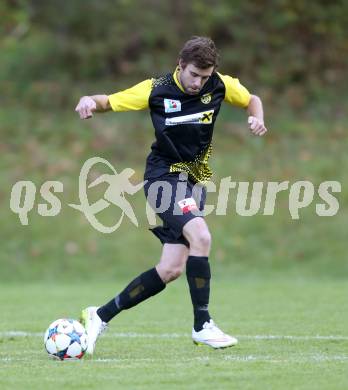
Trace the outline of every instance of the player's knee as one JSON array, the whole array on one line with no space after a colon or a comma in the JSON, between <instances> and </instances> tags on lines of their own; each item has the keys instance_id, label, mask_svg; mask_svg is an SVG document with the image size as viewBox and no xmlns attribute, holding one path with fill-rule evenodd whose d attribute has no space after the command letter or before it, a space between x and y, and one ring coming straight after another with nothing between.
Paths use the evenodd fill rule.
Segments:
<instances>
[{"instance_id":1,"label":"player's knee","mask_svg":"<svg viewBox=\"0 0 348 390\"><path fill-rule=\"evenodd\" d=\"M172 269L169 272L169 281L172 281L178 278L179 278L183 271L183 268L179 267L176 267Z\"/></svg>"},{"instance_id":2,"label":"player's knee","mask_svg":"<svg viewBox=\"0 0 348 390\"><path fill-rule=\"evenodd\" d=\"M211 243L211 237L210 233L208 229L204 229L204 230L198 232L194 235L190 237L190 245L191 249L192 247L206 250L206 249L210 249Z\"/></svg>"},{"instance_id":3,"label":"player's knee","mask_svg":"<svg viewBox=\"0 0 348 390\"><path fill-rule=\"evenodd\" d=\"M170 282L176 279L182 274L184 268L176 266L178 267L174 267L168 268L165 270L165 275L166 283Z\"/></svg>"},{"instance_id":4,"label":"player's knee","mask_svg":"<svg viewBox=\"0 0 348 390\"><path fill-rule=\"evenodd\" d=\"M209 249L211 244L211 236L207 225L203 218L195 218L191 220L184 226L183 233L185 237L188 241L191 249L194 248L205 250Z\"/></svg>"},{"instance_id":5,"label":"player's knee","mask_svg":"<svg viewBox=\"0 0 348 390\"><path fill-rule=\"evenodd\" d=\"M184 267L179 265L175 266L165 266L161 265L157 267L158 272L161 278L164 283L168 283L176 279L182 274Z\"/></svg>"},{"instance_id":6,"label":"player's knee","mask_svg":"<svg viewBox=\"0 0 348 390\"><path fill-rule=\"evenodd\" d=\"M199 242L202 247L206 248L210 248L211 244L211 235L208 229L206 229L206 230L200 233L198 239Z\"/></svg>"}]
</instances>

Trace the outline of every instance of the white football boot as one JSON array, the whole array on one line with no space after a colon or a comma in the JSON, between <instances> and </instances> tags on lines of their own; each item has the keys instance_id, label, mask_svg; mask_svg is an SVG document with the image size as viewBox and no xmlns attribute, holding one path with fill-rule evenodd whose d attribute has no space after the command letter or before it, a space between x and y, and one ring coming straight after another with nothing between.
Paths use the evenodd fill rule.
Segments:
<instances>
[{"instance_id":1,"label":"white football boot","mask_svg":"<svg viewBox=\"0 0 348 390\"><path fill-rule=\"evenodd\" d=\"M85 328L87 334L88 344L86 352L88 354L93 354L95 348L95 344L98 337L104 332L107 327L107 323L103 322L99 316L98 317L97 311L98 307L88 307L82 311L81 321Z\"/></svg>"},{"instance_id":2,"label":"white football boot","mask_svg":"<svg viewBox=\"0 0 348 390\"><path fill-rule=\"evenodd\" d=\"M224 333L217 327L211 318L210 321L204 323L202 330L197 332L193 329L192 332L192 337L193 341L196 345L205 344L212 347L216 349L219 348L224 348L236 345L239 341L237 339Z\"/></svg>"}]
</instances>

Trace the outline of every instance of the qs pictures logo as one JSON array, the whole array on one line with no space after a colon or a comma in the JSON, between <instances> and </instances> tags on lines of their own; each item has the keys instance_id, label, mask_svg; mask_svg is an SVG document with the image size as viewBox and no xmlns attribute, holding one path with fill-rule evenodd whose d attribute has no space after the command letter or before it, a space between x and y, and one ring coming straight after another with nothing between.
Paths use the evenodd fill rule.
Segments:
<instances>
[{"instance_id":1,"label":"qs pictures logo","mask_svg":"<svg viewBox=\"0 0 348 390\"><path fill-rule=\"evenodd\" d=\"M145 182L134 185L130 182L130 177L134 174L134 170L128 167L118 174L114 167L105 159L98 157L94 157L87 160L82 167L79 176L79 204L69 204L69 206L83 213L86 218L95 229L102 233L112 233L120 226L123 220L126 215L134 225L138 227L138 222L132 207L126 198L125 194L133 195L142 188ZM18 215L22 225L28 225L29 221L28 214L34 207L36 195L36 185L31 181L19 181L12 187L10 203L11 210ZM41 196L47 203L38 204L38 213L42 216L55 216L59 214L61 210L61 200L53 193L63 192L63 183L56 181L48 181L41 185L40 192ZM112 226L105 226L97 218L98 213L112 205L117 206L122 212L117 222ZM105 182L108 186L104 193L103 197L94 203L90 203L88 197L88 190ZM97 164L102 164L108 168L111 174L103 174L88 185L88 175L92 169Z\"/></svg>"},{"instance_id":2,"label":"qs pictures logo","mask_svg":"<svg viewBox=\"0 0 348 390\"><path fill-rule=\"evenodd\" d=\"M235 210L238 215L248 217L261 213L266 216L274 215L277 202L277 196L281 191L288 199L288 209L292 219L300 219L300 210L308 207L314 203L315 214L322 217L331 217L336 215L339 210L339 199L333 194L341 192L341 183L337 181L324 181L317 186L309 181L284 182L233 182L229 176L221 179L218 186L212 181L205 182L204 186L207 192L217 193L217 203L210 205L206 204L203 211L204 216L208 215L214 211L216 215L226 216L230 197L230 190L236 190L235 203ZM132 168L125 168L120 173L105 159L98 157L92 157L83 164L79 177L78 190L79 204L72 203L67 205L82 213L93 227L101 233L113 233L121 224L125 216L136 226L140 226L127 196L133 195L141 189L147 181L135 185L129 180L135 172ZM179 184L175 190L166 180L156 180L149 185L148 192L148 199L152 202L146 202L146 214L149 225L156 225L156 215L170 208L170 200L174 198L179 206L178 213L191 212L200 216L201 211L197 208L203 192L201 183L196 183L192 189L192 194L196 194L194 198L186 198L188 178L186 173L179 173ZM19 218L22 225L29 225L29 214L34 208L37 197L37 186L31 181L19 181L13 185L11 192L10 208ZM64 191L63 183L59 181L45 181L40 188L40 195L44 202L37 204L37 211L40 216L51 217L58 215L62 209L61 201L56 194ZM212 120L213 110L190 115L189 117L179 117L179 121L186 120L196 123L208 123ZM101 221L102 215L97 214L111 207L110 216L114 216L114 205L122 212L111 226L105 226ZM96 187L104 184L102 195L98 194L98 201L90 201L96 195L92 188ZM99 174L92 170L96 164L102 165L107 173ZM284 208L284 202L279 204ZM159 205L157 199L161 200Z\"/></svg>"},{"instance_id":3,"label":"qs pictures logo","mask_svg":"<svg viewBox=\"0 0 348 390\"><path fill-rule=\"evenodd\" d=\"M80 204L69 204L69 206L82 212L93 227L97 230L103 233L112 233L121 225L124 215L128 217L134 225L138 227L138 222L131 205L125 197L124 193L133 195L143 187L144 182L134 185L130 182L129 178L136 172L131 168L127 168L118 174L113 166L105 159L98 157L93 157L85 162L81 170L79 178L79 194ZM88 185L88 189L103 183L107 183L108 187L105 192L103 198L92 204L89 203L87 193L87 177L90 170L96 163L101 163L109 167L113 174L104 174L100 176ZM110 227L105 226L97 219L95 215L112 204L122 209L122 213L117 223Z\"/></svg>"}]
</instances>

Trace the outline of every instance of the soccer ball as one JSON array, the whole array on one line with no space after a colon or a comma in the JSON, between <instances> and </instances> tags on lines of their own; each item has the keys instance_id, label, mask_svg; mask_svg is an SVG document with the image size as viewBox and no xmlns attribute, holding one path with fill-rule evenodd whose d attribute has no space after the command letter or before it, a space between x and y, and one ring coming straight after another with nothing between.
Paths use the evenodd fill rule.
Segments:
<instances>
[{"instance_id":1,"label":"soccer ball","mask_svg":"<svg viewBox=\"0 0 348 390\"><path fill-rule=\"evenodd\" d=\"M44 337L44 344L46 350L51 357L62 360L66 360L81 359L83 356L87 348L87 335L84 327L77 321L73 319L59 319L50 324L50 325L46 331Z\"/></svg>"}]
</instances>

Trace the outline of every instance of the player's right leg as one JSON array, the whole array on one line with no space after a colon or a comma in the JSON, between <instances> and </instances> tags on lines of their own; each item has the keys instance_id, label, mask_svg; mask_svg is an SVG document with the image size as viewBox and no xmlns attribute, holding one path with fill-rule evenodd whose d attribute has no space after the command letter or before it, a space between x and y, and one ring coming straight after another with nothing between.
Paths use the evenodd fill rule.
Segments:
<instances>
[{"instance_id":1,"label":"player's right leg","mask_svg":"<svg viewBox=\"0 0 348 390\"><path fill-rule=\"evenodd\" d=\"M151 297L162 291L169 282L176 279L182 272L185 266L188 254L188 248L182 244L164 244L160 261L157 266L143 273L133 280L121 293L104 305L100 307L89 307L83 310L82 315L82 321L86 329L88 336L88 343L87 354L93 354L96 341L99 336L105 329L109 321L122 311L130 308Z\"/></svg>"}]
</instances>

